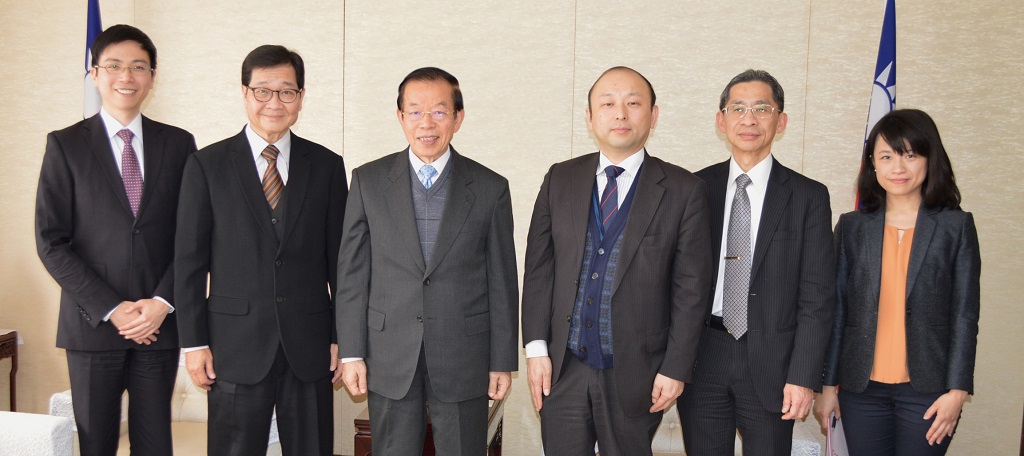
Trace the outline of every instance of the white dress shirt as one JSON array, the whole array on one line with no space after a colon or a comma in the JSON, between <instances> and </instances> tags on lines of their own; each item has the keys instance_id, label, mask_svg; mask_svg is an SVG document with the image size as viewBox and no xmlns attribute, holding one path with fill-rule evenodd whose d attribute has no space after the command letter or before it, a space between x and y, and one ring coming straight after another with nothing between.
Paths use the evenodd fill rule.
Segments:
<instances>
[{"instance_id":1,"label":"white dress shirt","mask_svg":"<svg viewBox=\"0 0 1024 456\"><path fill-rule=\"evenodd\" d=\"M756 240L760 222L767 185L773 163L773 157L770 153L767 157L746 172L751 181L746 188L751 210L750 231L750 247L752 255L756 247ZM727 183L721 243L719 263L712 309L712 314L716 316L722 316L723 302L725 261L724 256L727 249L728 233L731 216L731 210L737 186L735 181L738 176L744 173L740 167L734 159L730 159L729 172Z\"/></svg>"},{"instance_id":2,"label":"white dress shirt","mask_svg":"<svg viewBox=\"0 0 1024 456\"><path fill-rule=\"evenodd\" d=\"M244 130L253 155L253 158L256 165L258 178L262 181L264 174L269 166L268 162L262 155L263 150L270 144L253 131L248 123ZM279 151L276 163L276 167L284 185L288 183L291 140L291 133L289 131L274 144Z\"/></svg>"}]
</instances>

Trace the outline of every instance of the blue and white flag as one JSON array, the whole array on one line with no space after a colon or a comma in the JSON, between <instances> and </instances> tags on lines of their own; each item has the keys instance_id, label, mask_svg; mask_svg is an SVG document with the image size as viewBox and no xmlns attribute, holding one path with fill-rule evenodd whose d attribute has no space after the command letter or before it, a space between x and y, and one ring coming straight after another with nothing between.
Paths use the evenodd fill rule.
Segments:
<instances>
[{"instance_id":1,"label":"blue and white flag","mask_svg":"<svg viewBox=\"0 0 1024 456\"><path fill-rule=\"evenodd\" d=\"M896 33L895 0L887 0L884 14L884 18L875 71L865 135L865 144L868 134L880 118L894 109L896 94Z\"/></svg>"},{"instance_id":2,"label":"blue and white flag","mask_svg":"<svg viewBox=\"0 0 1024 456\"><path fill-rule=\"evenodd\" d=\"M83 80L84 82L84 97L83 118L89 118L96 114L100 111L101 101L98 91L90 76L90 70L93 65L91 53L91 48L94 41L102 31L100 12L98 0L88 0L88 10L87 33L85 49L85 72Z\"/></svg>"}]
</instances>

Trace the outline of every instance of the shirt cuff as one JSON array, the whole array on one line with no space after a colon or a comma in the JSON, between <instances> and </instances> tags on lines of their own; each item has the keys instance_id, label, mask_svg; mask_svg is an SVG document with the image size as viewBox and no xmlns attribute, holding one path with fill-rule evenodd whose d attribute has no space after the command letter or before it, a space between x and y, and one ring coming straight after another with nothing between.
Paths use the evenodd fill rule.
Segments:
<instances>
[{"instance_id":1,"label":"shirt cuff","mask_svg":"<svg viewBox=\"0 0 1024 456\"><path fill-rule=\"evenodd\" d=\"M341 363L343 364L355 361L360 361L364 359L365 358L357 357L344 357L346 358L341 358Z\"/></svg>"},{"instance_id":2,"label":"shirt cuff","mask_svg":"<svg viewBox=\"0 0 1024 456\"><path fill-rule=\"evenodd\" d=\"M165 304L169 309L168 314L172 313L176 310L175 309L168 301L163 298L159 296L154 296L153 299L157 300Z\"/></svg>"},{"instance_id":3,"label":"shirt cuff","mask_svg":"<svg viewBox=\"0 0 1024 456\"><path fill-rule=\"evenodd\" d=\"M546 340L535 340L526 344L525 349L527 358L542 357L549 356L548 346Z\"/></svg>"},{"instance_id":4,"label":"shirt cuff","mask_svg":"<svg viewBox=\"0 0 1024 456\"><path fill-rule=\"evenodd\" d=\"M117 309L121 305L120 303L112 309L103 317L102 321L107 322L109 321L112 315Z\"/></svg>"},{"instance_id":5,"label":"shirt cuff","mask_svg":"<svg viewBox=\"0 0 1024 456\"><path fill-rule=\"evenodd\" d=\"M203 346L191 347L181 349L182 353L187 353L209 348L208 344Z\"/></svg>"}]
</instances>

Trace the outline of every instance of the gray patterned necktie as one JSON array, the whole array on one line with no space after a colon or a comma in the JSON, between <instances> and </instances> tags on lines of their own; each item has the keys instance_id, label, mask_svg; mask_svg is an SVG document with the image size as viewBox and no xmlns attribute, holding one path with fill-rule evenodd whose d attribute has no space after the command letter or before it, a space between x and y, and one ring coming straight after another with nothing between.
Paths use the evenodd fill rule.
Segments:
<instances>
[{"instance_id":1,"label":"gray patterned necktie","mask_svg":"<svg viewBox=\"0 0 1024 456\"><path fill-rule=\"evenodd\" d=\"M732 205L725 258L725 269L723 299L723 321L730 334L737 340L747 332L747 309L752 258L750 239L751 208L746 188L752 180L744 173L736 178L737 187Z\"/></svg>"}]
</instances>

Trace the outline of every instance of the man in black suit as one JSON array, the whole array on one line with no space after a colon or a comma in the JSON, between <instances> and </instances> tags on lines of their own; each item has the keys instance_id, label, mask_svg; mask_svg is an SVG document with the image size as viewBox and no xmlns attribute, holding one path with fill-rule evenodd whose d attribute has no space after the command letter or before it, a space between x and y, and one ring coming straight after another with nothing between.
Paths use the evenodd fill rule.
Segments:
<instances>
[{"instance_id":1,"label":"man in black suit","mask_svg":"<svg viewBox=\"0 0 1024 456\"><path fill-rule=\"evenodd\" d=\"M272 414L276 410L283 452L292 455L331 455L333 442L332 383L339 379L332 293L347 190L343 159L326 148L292 134L290 128L297 120L304 97L304 66L300 55L281 46L261 45L243 60L241 90L250 123L238 134L200 150L187 163L183 179L178 222L175 264L176 295L179 299L179 330L189 372L195 384L209 390L209 455L252 455L265 453Z\"/></svg>"},{"instance_id":2,"label":"man in black suit","mask_svg":"<svg viewBox=\"0 0 1024 456\"><path fill-rule=\"evenodd\" d=\"M488 399L503 399L511 386L511 372L518 368L518 293L509 181L452 148L451 141L466 115L458 79L442 69L430 67L414 70L399 84L396 114L410 147L354 169L339 266L338 324L345 385L353 395L367 394L375 455L415 455L423 452L428 402L436 452L446 455L480 455L486 452Z\"/></svg>"},{"instance_id":3,"label":"man in black suit","mask_svg":"<svg viewBox=\"0 0 1024 456\"><path fill-rule=\"evenodd\" d=\"M66 349L74 410L82 455L112 455L117 451L123 391L129 392L129 439L134 452L150 455L171 455L170 401L177 370L178 340L175 324L172 265L179 188L186 159L196 148L193 136L181 129L154 121L141 115L141 107L156 77L156 49L149 37L138 28L116 24L99 35L91 48L94 65L90 72L102 98L101 113L48 135L38 187L36 211L36 236L38 253L45 267L61 288L57 346Z\"/></svg>"},{"instance_id":4,"label":"man in black suit","mask_svg":"<svg viewBox=\"0 0 1024 456\"><path fill-rule=\"evenodd\" d=\"M692 369L712 274L705 184L688 171L648 155L644 145L659 116L653 88L644 76L629 68L615 67L602 74L588 93L587 121L601 151L553 165L545 177L536 202L528 236L522 309L523 339L526 344L528 377L534 406L540 412L545 453L553 455L592 455L596 439L602 455L650 455L653 437L664 412L692 379Z\"/></svg>"},{"instance_id":5,"label":"man in black suit","mask_svg":"<svg viewBox=\"0 0 1024 456\"><path fill-rule=\"evenodd\" d=\"M744 455L790 455L794 420L803 419L809 412L814 393L821 385L821 367L829 335L834 298L834 257L831 240L829 194L824 186L785 167L770 154L774 137L785 130L788 119L784 109L784 92L777 80L765 71L749 69L733 78L722 93L716 125L731 146L732 158L696 173L707 182L716 273L695 368L694 382L686 388L679 405L686 451L695 456L733 454L736 428L743 437Z\"/></svg>"}]
</instances>

